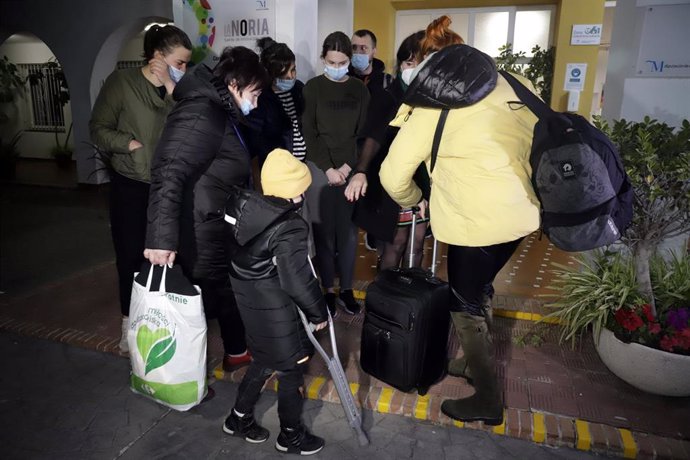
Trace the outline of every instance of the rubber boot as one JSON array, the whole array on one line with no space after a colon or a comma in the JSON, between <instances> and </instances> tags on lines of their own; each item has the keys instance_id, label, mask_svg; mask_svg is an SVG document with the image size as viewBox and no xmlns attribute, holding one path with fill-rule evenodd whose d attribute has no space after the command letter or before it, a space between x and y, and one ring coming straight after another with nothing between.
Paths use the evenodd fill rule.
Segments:
<instances>
[{"instance_id":1,"label":"rubber boot","mask_svg":"<svg viewBox=\"0 0 690 460\"><path fill-rule=\"evenodd\" d=\"M473 381L472 375L467 363L465 356L461 357L462 358L453 359L448 362L447 370L449 375L466 379L469 384L472 385ZM493 329L492 297L486 294L483 297L483 309L489 331L491 333Z\"/></svg>"},{"instance_id":2,"label":"rubber boot","mask_svg":"<svg viewBox=\"0 0 690 460\"><path fill-rule=\"evenodd\" d=\"M486 319L484 316L474 316L464 312L451 312L451 316L462 347L464 351L467 365L472 371L472 377L474 381L475 394L467 398L454 400L447 400L442 403L441 409L444 414L454 419L467 422L482 421L488 425L500 425L503 420L503 410L502 393L499 387L495 371L495 361Z\"/></svg>"}]
</instances>

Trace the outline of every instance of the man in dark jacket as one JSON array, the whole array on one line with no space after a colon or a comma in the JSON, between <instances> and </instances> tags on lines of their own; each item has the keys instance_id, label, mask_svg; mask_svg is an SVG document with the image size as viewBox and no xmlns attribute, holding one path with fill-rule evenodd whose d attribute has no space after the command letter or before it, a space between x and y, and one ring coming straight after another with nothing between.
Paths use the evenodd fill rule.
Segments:
<instances>
[{"instance_id":1,"label":"man in dark jacket","mask_svg":"<svg viewBox=\"0 0 690 460\"><path fill-rule=\"evenodd\" d=\"M311 183L311 175L307 166L286 150L276 149L267 156L261 172L261 180L264 194L237 188L232 191L227 201L225 219L229 223L232 258L230 262L230 276L246 331L248 347L254 359L240 385L234 408L224 422L223 431L253 443L262 443L269 437L269 431L257 424L253 416L253 410L265 382L274 372L278 372L278 412L281 428L275 447L282 452L310 455L320 451L324 445L324 440L309 433L301 422L303 399L300 389L303 385L304 366L314 351L299 317L298 308L320 330L327 325L327 307L309 258L307 249L308 225L300 214L304 192Z\"/></svg>"},{"instance_id":2,"label":"man in dark jacket","mask_svg":"<svg viewBox=\"0 0 690 460\"><path fill-rule=\"evenodd\" d=\"M361 29L354 32L351 40L353 54L349 71L349 75L359 79L366 85L370 92L375 88L380 89L386 89L394 78L389 74L385 73L385 64L380 60L375 57L377 42L376 36L372 31L365 29Z\"/></svg>"}]
</instances>

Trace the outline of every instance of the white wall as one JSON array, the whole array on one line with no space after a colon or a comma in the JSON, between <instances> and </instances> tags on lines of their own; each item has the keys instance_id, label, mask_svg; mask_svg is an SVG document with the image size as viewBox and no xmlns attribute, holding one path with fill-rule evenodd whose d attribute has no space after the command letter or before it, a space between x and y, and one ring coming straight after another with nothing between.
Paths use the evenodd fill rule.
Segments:
<instances>
[{"instance_id":1,"label":"white wall","mask_svg":"<svg viewBox=\"0 0 690 460\"><path fill-rule=\"evenodd\" d=\"M340 31L351 37L353 33L354 11L354 0L318 0L318 27L317 48L316 53L318 58L317 75L322 73L320 56L324 39L331 33L336 31Z\"/></svg>"},{"instance_id":2,"label":"white wall","mask_svg":"<svg viewBox=\"0 0 690 460\"><path fill-rule=\"evenodd\" d=\"M296 58L297 78L305 82L314 76L317 63L319 45L318 43L317 30L314 26L318 19L320 6L322 2L318 0L277 0L276 5L276 41L286 43L295 54Z\"/></svg>"},{"instance_id":3,"label":"white wall","mask_svg":"<svg viewBox=\"0 0 690 460\"><path fill-rule=\"evenodd\" d=\"M13 34L20 32L31 32L44 42L56 56L63 68L69 85L74 126L73 134L79 183L99 183L102 179L93 174L97 167L92 157L93 153L89 145L88 122L100 81L114 68L121 46L139 32L151 17L172 20L172 0L129 0L107 1L79 0L3 0L0 4L0 43Z\"/></svg>"},{"instance_id":4,"label":"white wall","mask_svg":"<svg viewBox=\"0 0 690 460\"><path fill-rule=\"evenodd\" d=\"M665 36L687 35L688 24L679 24L670 28L668 21L661 26L649 27L654 21L645 21L647 14L658 14L649 8L670 8L678 12L678 16L687 15L690 8L690 0L631 0L629 1L618 1L615 9L614 22L605 88L604 104L602 114L608 120L623 118L638 122L648 115L674 126L678 126L682 119L690 119L690 75L667 78L646 74L638 66L642 48L648 48L651 43L659 43L660 52L675 56L687 57L690 64L690 57L687 40L664 40Z\"/></svg>"},{"instance_id":5,"label":"white wall","mask_svg":"<svg viewBox=\"0 0 690 460\"><path fill-rule=\"evenodd\" d=\"M47 45L33 34L15 34L8 38L0 47L0 56L7 56L9 60L15 64L38 64L50 61L56 60L55 56ZM54 133L31 131L25 131L18 145L22 157L27 158L51 159L51 150L56 144ZM27 91L13 102L15 106L6 111L11 119L6 125L0 126L0 134L5 135L11 135L20 130L25 130L31 126L31 112L27 85ZM68 127L72 121L71 103L64 105L65 126ZM58 133L58 141L63 143L67 133ZM70 138L70 145L73 145L73 138Z\"/></svg>"}]
</instances>

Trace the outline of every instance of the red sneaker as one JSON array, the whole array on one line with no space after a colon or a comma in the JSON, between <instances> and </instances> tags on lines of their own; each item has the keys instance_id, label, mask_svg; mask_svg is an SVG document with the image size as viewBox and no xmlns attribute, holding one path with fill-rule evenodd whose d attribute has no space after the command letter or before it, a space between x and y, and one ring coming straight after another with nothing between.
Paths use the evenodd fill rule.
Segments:
<instances>
[{"instance_id":1,"label":"red sneaker","mask_svg":"<svg viewBox=\"0 0 690 460\"><path fill-rule=\"evenodd\" d=\"M244 355L235 357L228 354L225 355L223 361L223 370L226 372L231 372L248 365L251 363L251 355L248 349Z\"/></svg>"}]
</instances>

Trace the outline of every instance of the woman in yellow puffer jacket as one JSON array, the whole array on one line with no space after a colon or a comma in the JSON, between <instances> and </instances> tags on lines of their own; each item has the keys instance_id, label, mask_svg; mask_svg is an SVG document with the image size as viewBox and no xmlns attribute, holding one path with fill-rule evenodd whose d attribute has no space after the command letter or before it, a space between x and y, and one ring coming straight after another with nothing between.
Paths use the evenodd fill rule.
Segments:
<instances>
[{"instance_id":1,"label":"woman in yellow puffer jacket","mask_svg":"<svg viewBox=\"0 0 690 460\"><path fill-rule=\"evenodd\" d=\"M392 124L401 128L380 171L381 183L393 199L402 207L418 206L424 211L427 205L412 178L419 164L424 161L430 171L433 138L443 109L450 109L439 145L437 160L431 174L430 216L433 233L438 240L448 244L448 275L452 293L449 309L464 352L464 358L449 362L449 374L473 380L476 393L469 398L445 401L441 411L456 420L471 421L481 420L488 424L501 424L503 416L502 392L498 385L486 318L493 293L492 282L524 237L539 228L539 204L530 182L531 170L529 159L535 116L526 108L510 103L519 100L508 84L497 72L493 60L482 52L463 44L447 45L454 32L448 28L451 20L444 15L428 27L422 50L425 60L421 63L405 96L404 103Z\"/></svg>"}]
</instances>

